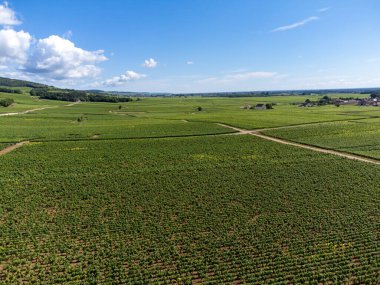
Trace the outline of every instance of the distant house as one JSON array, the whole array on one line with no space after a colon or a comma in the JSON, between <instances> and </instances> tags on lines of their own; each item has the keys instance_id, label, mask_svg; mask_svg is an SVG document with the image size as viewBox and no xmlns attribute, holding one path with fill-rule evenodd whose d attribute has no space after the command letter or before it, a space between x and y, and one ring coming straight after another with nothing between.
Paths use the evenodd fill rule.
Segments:
<instances>
[{"instance_id":1,"label":"distant house","mask_svg":"<svg viewBox=\"0 0 380 285\"><path fill-rule=\"evenodd\" d=\"M358 105L358 102L360 101L353 99L349 99L351 100L345 100L345 104L350 105Z\"/></svg>"},{"instance_id":2,"label":"distant house","mask_svg":"<svg viewBox=\"0 0 380 285\"><path fill-rule=\"evenodd\" d=\"M333 104L338 105L342 105L346 103L347 103L347 101L340 99L333 99Z\"/></svg>"},{"instance_id":3,"label":"distant house","mask_svg":"<svg viewBox=\"0 0 380 285\"><path fill-rule=\"evenodd\" d=\"M256 110L263 110L267 109L266 105L264 104L257 104L255 107Z\"/></svg>"}]
</instances>

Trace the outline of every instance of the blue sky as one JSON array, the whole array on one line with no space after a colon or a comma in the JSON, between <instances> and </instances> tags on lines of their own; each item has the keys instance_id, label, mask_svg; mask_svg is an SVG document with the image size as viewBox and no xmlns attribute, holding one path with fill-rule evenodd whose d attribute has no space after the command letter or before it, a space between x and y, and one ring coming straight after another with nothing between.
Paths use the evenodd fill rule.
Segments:
<instances>
[{"instance_id":1,"label":"blue sky","mask_svg":"<svg viewBox=\"0 0 380 285\"><path fill-rule=\"evenodd\" d=\"M70 0L13 0L0 4L0 76L32 80L62 87L111 90L163 92L202 92L225 91L368 87L380 87L380 16L380 0L315 0L311 1L297 0L278 1L274 0L138 0L109 0L105 1L89 0L74 1Z\"/></svg>"}]
</instances>

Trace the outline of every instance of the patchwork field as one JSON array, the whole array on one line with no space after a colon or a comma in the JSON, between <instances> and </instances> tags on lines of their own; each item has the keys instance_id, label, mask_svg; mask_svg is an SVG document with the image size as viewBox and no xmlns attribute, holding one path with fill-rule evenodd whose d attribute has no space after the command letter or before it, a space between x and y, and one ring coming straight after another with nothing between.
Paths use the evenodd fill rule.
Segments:
<instances>
[{"instance_id":1,"label":"patchwork field","mask_svg":"<svg viewBox=\"0 0 380 285\"><path fill-rule=\"evenodd\" d=\"M261 98L149 98L121 104L101 103L82 103L68 107L66 102L49 102L51 108L22 115L0 117L0 150L14 142L29 140L29 144L0 157L0 284L379 284L380 277L380 166L267 141L250 135L229 135L233 130L217 125L223 123L247 129L253 129L306 124L296 127L263 131L267 134L292 140L379 158L379 109L375 107L335 106L301 108L293 104L304 101L304 96ZM264 102L277 102L274 110L244 110L239 107L247 103ZM30 98L24 94L18 105L18 110L27 110ZM44 106L46 102L38 102L33 108Z\"/></svg>"},{"instance_id":2,"label":"patchwork field","mask_svg":"<svg viewBox=\"0 0 380 285\"><path fill-rule=\"evenodd\" d=\"M157 139L131 141L113 140L109 141L32 143L2 158L0 164L2 171L1 190L2 219L1 226L1 278L7 283L40 281L50 284L83 282L102 283L110 280L130 284L152 284L233 283L302 283L306 281L348 283L376 282L379 277L380 256L379 251L379 167L288 147L247 136L222 136L216 137Z\"/></svg>"},{"instance_id":3,"label":"patchwork field","mask_svg":"<svg viewBox=\"0 0 380 285\"><path fill-rule=\"evenodd\" d=\"M347 152L363 155L380 159L380 119L374 118L376 119L352 120L347 121L303 126L295 128L287 128L265 131L264 133L294 141Z\"/></svg>"}]
</instances>

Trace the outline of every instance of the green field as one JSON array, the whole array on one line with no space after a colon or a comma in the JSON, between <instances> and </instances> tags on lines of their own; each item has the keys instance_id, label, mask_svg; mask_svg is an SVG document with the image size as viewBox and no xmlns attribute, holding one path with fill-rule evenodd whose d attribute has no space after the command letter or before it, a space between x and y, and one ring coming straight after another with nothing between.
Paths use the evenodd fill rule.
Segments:
<instances>
[{"instance_id":1,"label":"green field","mask_svg":"<svg viewBox=\"0 0 380 285\"><path fill-rule=\"evenodd\" d=\"M82 103L67 107L67 102L35 100L26 94L18 95L0 94L6 97L17 96L16 105L0 109L0 113L15 112L46 106L53 107L23 115L0 117L0 150L13 142L28 140L32 142L0 158L0 284L379 284L380 277L380 166L276 143L248 135L227 135L233 131L215 124L223 123L248 129L255 129L306 124L301 126L264 132L279 137L379 158L379 124L380 108L350 106L301 108L292 103L303 102L308 96L288 96L261 98L149 98L121 104L103 103ZM241 105L265 102L277 103L274 110L243 110Z\"/></svg>"},{"instance_id":2,"label":"green field","mask_svg":"<svg viewBox=\"0 0 380 285\"><path fill-rule=\"evenodd\" d=\"M14 94L4 93L0 92L0 99L11 98L15 100L15 104L6 108L0 107L0 114L5 113L16 112L20 112L36 108L58 106L62 106L68 103L67 102L63 102L47 100L41 100L37 98L29 96L29 92L30 88L10 88L15 89L23 91L23 94Z\"/></svg>"},{"instance_id":3,"label":"green field","mask_svg":"<svg viewBox=\"0 0 380 285\"><path fill-rule=\"evenodd\" d=\"M266 134L272 135L294 141L347 152L358 154L365 156L372 157L380 159L380 119L365 119L363 120L351 120L343 122L328 123L304 126L265 131Z\"/></svg>"},{"instance_id":4,"label":"green field","mask_svg":"<svg viewBox=\"0 0 380 285\"><path fill-rule=\"evenodd\" d=\"M38 100L26 94L18 95L1 93L4 98L15 96L16 105L5 108L0 108L0 113L17 112L38 108L49 107L43 110L23 115L13 116L0 116L0 142L10 142L24 140L100 139L121 138L156 137L211 134L231 132L231 130L220 127L214 123L223 123L249 129L255 129L331 121L341 121L368 118L380 115L379 109L375 107L342 106L338 109L334 106L329 106L310 108L301 108L294 104L303 102L307 98L313 98L317 96L279 96L260 98L203 98L199 97L179 98L144 98L139 101L118 104L106 103L82 103L68 107L66 102L43 100ZM240 108L246 104L266 103L271 102L277 104L273 110L245 110ZM202 107L202 112L197 111L198 106Z\"/></svg>"}]
</instances>

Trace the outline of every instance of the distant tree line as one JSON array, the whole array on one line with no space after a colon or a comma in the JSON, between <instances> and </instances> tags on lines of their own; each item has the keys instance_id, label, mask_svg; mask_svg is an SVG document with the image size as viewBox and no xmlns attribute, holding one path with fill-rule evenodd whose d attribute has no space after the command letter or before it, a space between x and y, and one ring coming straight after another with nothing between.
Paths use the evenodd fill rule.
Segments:
<instances>
[{"instance_id":1,"label":"distant tree line","mask_svg":"<svg viewBox=\"0 0 380 285\"><path fill-rule=\"evenodd\" d=\"M351 97L353 96L349 97L339 97L340 100L359 100L362 98L356 97Z\"/></svg>"},{"instance_id":2,"label":"distant tree line","mask_svg":"<svg viewBox=\"0 0 380 285\"><path fill-rule=\"evenodd\" d=\"M0 106L5 107L7 107L13 104L14 102L14 100L10 98L6 98L4 99L0 99Z\"/></svg>"},{"instance_id":3,"label":"distant tree line","mask_svg":"<svg viewBox=\"0 0 380 285\"><path fill-rule=\"evenodd\" d=\"M127 97L123 97L113 96L106 94L99 94L88 93L84 91L73 90L67 89L59 89L39 88L35 88L30 91L30 95L39 97L41 99L57 100L74 102L78 101L87 102L111 102L109 103L127 102L132 101L132 98Z\"/></svg>"},{"instance_id":4,"label":"distant tree line","mask_svg":"<svg viewBox=\"0 0 380 285\"><path fill-rule=\"evenodd\" d=\"M228 92L223 92L201 93L185 93L171 94L171 96L184 97L190 96L213 97L257 97L280 96L308 96L313 95L317 96L326 95L332 93L357 94L369 94L373 93L380 94L380 90L377 88L357 88L353 89L333 89L311 90L291 90L257 91L250 91Z\"/></svg>"},{"instance_id":5,"label":"distant tree line","mask_svg":"<svg viewBox=\"0 0 380 285\"><path fill-rule=\"evenodd\" d=\"M29 87L33 88L46 87L46 85L41 84L27 81L21 80L12 79L1 77L0 78L0 86L15 87Z\"/></svg>"},{"instance_id":6,"label":"distant tree line","mask_svg":"<svg viewBox=\"0 0 380 285\"><path fill-rule=\"evenodd\" d=\"M334 103L334 100L330 97L326 95L316 101L313 101L309 99L304 100L306 101L300 106L322 106L332 104Z\"/></svg>"},{"instance_id":7,"label":"distant tree line","mask_svg":"<svg viewBox=\"0 0 380 285\"><path fill-rule=\"evenodd\" d=\"M349 102L349 104L354 104L362 106L378 106L377 101L372 99L379 98L380 100L380 93L371 93L369 97L367 98L361 98L350 96L352 97L346 97L332 98L326 95L319 99L315 101L308 99L307 98L304 102L298 106L308 107L315 106L334 105L338 107L342 104L347 104L345 103ZM296 104L298 103L293 103Z\"/></svg>"},{"instance_id":8,"label":"distant tree line","mask_svg":"<svg viewBox=\"0 0 380 285\"><path fill-rule=\"evenodd\" d=\"M0 92L7 93L18 94L22 94L22 91L21 90L17 90L3 87L0 87Z\"/></svg>"}]
</instances>

